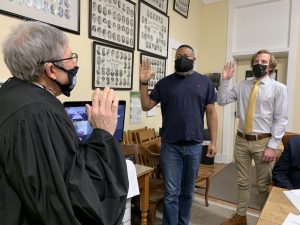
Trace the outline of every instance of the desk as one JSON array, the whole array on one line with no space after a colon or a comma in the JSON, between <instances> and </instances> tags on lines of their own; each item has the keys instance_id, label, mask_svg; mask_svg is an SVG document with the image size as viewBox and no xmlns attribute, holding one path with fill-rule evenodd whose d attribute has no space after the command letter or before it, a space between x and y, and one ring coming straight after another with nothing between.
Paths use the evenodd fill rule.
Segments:
<instances>
[{"instance_id":1,"label":"desk","mask_svg":"<svg viewBox=\"0 0 300 225\"><path fill-rule=\"evenodd\" d=\"M139 187L140 191L140 200L141 220L141 225L147 225L147 217L149 206L149 182L150 174L153 169L153 168L141 165L135 164L138 180Z\"/></svg>"},{"instance_id":2,"label":"desk","mask_svg":"<svg viewBox=\"0 0 300 225\"><path fill-rule=\"evenodd\" d=\"M289 212L298 215L299 213L295 207L290 202L285 196L283 193L284 189L276 187L272 187L272 189L266 202L260 215L257 225L282 225Z\"/></svg>"}]
</instances>

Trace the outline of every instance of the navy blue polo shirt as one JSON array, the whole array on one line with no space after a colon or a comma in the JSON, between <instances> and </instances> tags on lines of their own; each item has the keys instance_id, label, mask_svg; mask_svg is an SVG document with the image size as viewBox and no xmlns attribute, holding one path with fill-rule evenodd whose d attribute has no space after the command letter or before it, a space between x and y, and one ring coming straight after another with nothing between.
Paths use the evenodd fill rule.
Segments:
<instances>
[{"instance_id":1,"label":"navy blue polo shirt","mask_svg":"<svg viewBox=\"0 0 300 225\"><path fill-rule=\"evenodd\" d=\"M204 114L206 105L214 103L217 98L213 83L207 77L196 72L191 75L186 77L180 76L176 74L172 74L160 80L155 86L150 94L150 98L154 101L161 104L161 111L163 120L161 134L162 138L162 142L171 143L186 141L190 141L199 143L203 143Z\"/></svg>"}]
</instances>

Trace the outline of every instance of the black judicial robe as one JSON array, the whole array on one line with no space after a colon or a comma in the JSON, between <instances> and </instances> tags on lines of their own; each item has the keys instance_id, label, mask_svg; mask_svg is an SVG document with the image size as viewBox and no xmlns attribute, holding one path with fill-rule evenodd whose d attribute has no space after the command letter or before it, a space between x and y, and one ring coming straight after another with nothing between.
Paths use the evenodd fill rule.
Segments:
<instances>
[{"instance_id":1,"label":"black judicial robe","mask_svg":"<svg viewBox=\"0 0 300 225\"><path fill-rule=\"evenodd\" d=\"M0 225L38 225L42 224L57 225L107 225L121 224L124 213L128 188L128 180L125 159L118 145L109 133L100 129L95 129L86 144L81 143L76 134L73 124L69 119L60 101L49 92L35 85L12 77L0 87Z\"/></svg>"}]
</instances>

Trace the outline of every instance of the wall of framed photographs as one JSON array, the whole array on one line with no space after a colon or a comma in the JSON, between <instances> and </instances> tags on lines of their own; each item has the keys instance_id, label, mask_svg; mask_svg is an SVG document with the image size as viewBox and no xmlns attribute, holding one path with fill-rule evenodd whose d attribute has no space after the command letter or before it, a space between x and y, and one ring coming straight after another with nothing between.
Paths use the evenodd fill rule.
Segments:
<instances>
[{"instance_id":1,"label":"wall of framed photographs","mask_svg":"<svg viewBox=\"0 0 300 225\"><path fill-rule=\"evenodd\" d=\"M129 0L89 0L89 19L88 30L89 38L97 40L93 42L93 65L92 88L109 86L116 89L121 90L132 89L133 63L133 57L135 46L135 37L136 21L135 16L136 12L135 7L137 5ZM138 2L139 10L138 19L139 23L138 32L138 50L142 53L140 54L141 60L147 58L151 62L152 68L158 74L155 78L149 82L149 89L151 90L157 82L165 76L166 66L166 59L168 55L169 25L169 18L167 14L168 4L168 0L144 0Z\"/></svg>"},{"instance_id":2,"label":"wall of framed photographs","mask_svg":"<svg viewBox=\"0 0 300 225\"><path fill-rule=\"evenodd\" d=\"M123 49L118 47L94 41L93 44L93 59L92 88L104 87L108 86L115 89L122 90L132 90L133 68L134 55L132 50Z\"/></svg>"},{"instance_id":3,"label":"wall of framed photographs","mask_svg":"<svg viewBox=\"0 0 300 225\"><path fill-rule=\"evenodd\" d=\"M38 11L41 16L35 18L37 19L42 18L44 22L51 24L55 21L50 18L55 17L59 18L56 26L66 32L70 40L70 46L74 52L78 53L79 58L78 65L80 67L77 77L77 84L70 98L59 97L60 101L90 100L92 90L109 86L115 90L120 99L130 102L130 91L134 91L139 92L139 65L142 59L148 59L155 74L154 78L149 81L148 89L151 91L157 83L166 76L166 68L168 55L169 41L170 19L168 13L173 16L175 14L172 9L173 5L173 1L169 0L90 0L86 1L76 0L48 0L44 1L24 0L8 0L7 3L16 5L6 10L3 9L3 4L0 5L1 39L4 39L5 33L9 33L10 27L14 26L20 22L18 19L10 17L11 15L26 12L27 17L16 15L21 18L36 19L31 17L33 11ZM143 124L157 128L161 123L161 114L159 113L150 119L153 121L148 124L148 119L141 113L141 121L136 124L130 124L130 112L128 107L125 123L125 127L139 127ZM10 74L3 61L1 65L1 70L5 80ZM63 22L69 17L72 22L76 22L74 27L69 25L71 24ZM149 34L140 37L140 44L144 43L144 46L138 44L139 38L138 34L142 32ZM67 7L70 2L72 9L70 15ZM139 29L139 23L144 26ZM47 13L52 17L46 18ZM38 2L43 5L39 8Z\"/></svg>"}]
</instances>

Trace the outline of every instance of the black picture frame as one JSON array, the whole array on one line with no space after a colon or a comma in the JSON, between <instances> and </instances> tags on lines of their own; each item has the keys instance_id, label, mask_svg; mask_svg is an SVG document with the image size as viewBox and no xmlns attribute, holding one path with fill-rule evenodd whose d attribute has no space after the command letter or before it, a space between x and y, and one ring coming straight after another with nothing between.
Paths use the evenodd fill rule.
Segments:
<instances>
[{"instance_id":1,"label":"black picture frame","mask_svg":"<svg viewBox=\"0 0 300 225\"><path fill-rule=\"evenodd\" d=\"M154 7L165 14L167 14L168 8L168 0L144 0L142 1L146 2Z\"/></svg>"},{"instance_id":2,"label":"black picture frame","mask_svg":"<svg viewBox=\"0 0 300 225\"><path fill-rule=\"evenodd\" d=\"M47 1L2 1L0 5L0 13L3 14L27 20L35 20L43 22L56 27L65 31L70 32L76 34L80 34L80 0L68 0L66 1L59 1L55 2Z\"/></svg>"},{"instance_id":3,"label":"black picture frame","mask_svg":"<svg viewBox=\"0 0 300 225\"><path fill-rule=\"evenodd\" d=\"M135 49L135 26L136 22L135 9L135 3L128 0L89 0L89 30L88 28L89 38L90 38L109 43L123 47L131 49Z\"/></svg>"},{"instance_id":4,"label":"black picture frame","mask_svg":"<svg viewBox=\"0 0 300 225\"><path fill-rule=\"evenodd\" d=\"M154 76L148 83L148 89L151 90L152 90L157 82L162 79L166 76L166 59L162 57L159 57L155 55L151 54L140 53L140 63L142 63L145 59L146 61L147 59L151 66L151 70L156 73L155 74Z\"/></svg>"},{"instance_id":5,"label":"black picture frame","mask_svg":"<svg viewBox=\"0 0 300 225\"><path fill-rule=\"evenodd\" d=\"M189 9L190 1L191 0L174 0L173 10L180 14L181 15L186 18L188 18Z\"/></svg>"},{"instance_id":6,"label":"black picture frame","mask_svg":"<svg viewBox=\"0 0 300 225\"><path fill-rule=\"evenodd\" d=\"M134 51L128 49L110 45L105 43L102 43L94 41L93 44L92 77L92 88L94 89L99 87L100 88L108 86L114 89L122 90L132 90L133 70L134 55Z\"/></svg>"},{"instance_id":7,"label":"black picture frame","mask_svg":"<svg viewBox=\"0 0 300 225\"><path fill-rule=\"evenodd\" d=\"M146 2L140 1L139 4L139 13L138 26L139 30L138 35L138 50L144 52L157 55L166 58L168 57L169 25L169 16L162 13Z\"/></svg>"}]
</instances>

